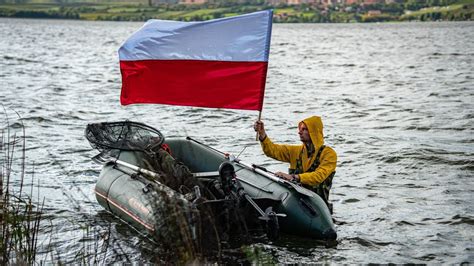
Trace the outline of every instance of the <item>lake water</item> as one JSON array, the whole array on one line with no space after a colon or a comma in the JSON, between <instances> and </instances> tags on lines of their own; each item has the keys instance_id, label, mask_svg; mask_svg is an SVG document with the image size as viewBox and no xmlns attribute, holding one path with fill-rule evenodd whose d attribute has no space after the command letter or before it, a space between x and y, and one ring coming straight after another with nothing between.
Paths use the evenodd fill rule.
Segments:
<instances>
[{"instance_id":1,"label":"lake water","mask_svg":"<svg viewBox=\"0 0 474 266\"><path fill-rule=\"evenodd\" d=\"M434 23L342 24L274 24L263 115L268 134L278 143L298 143L297 122L311 115L321 115L325 126L326 143L338 152L338 166L331 199L334 204L339 244L331 249L309 239L286 237L276 242L259 242L251 246L275 262L288 263L451 263L474 262L474 41L474 22L440 22ZM95 154L82 134L88 123L129 119L146 123L158 128L168 137L192 136L221 150L238 154L246 147L240 158L267 166L273 170L286 170L288 166L264 157L258 144L252 127L258 112L155 105L119 106L121 82L117 51L122 42L143 23L8 19L1 18L0 23L0 101L7 111L2 111L2 127L6 126L6 113L13 131L17 126L16 110L26 128L28 179L34 174L35 198L45 198L45 221L41 225L38 259L45 261L78 262L77 254L95 254L85 258L90 262L153 262L161 255L153 253L153 244L103 210L96 202L93 189L101 167L90 160Z\"/></svg>"}]
</instances>

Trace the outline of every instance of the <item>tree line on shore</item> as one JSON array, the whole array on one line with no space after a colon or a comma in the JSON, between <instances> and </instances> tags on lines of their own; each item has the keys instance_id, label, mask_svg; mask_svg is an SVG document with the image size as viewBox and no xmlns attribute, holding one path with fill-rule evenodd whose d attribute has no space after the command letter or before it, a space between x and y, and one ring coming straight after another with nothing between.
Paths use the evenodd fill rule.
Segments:
<instances>
[{"instance_id":1,"label":"tree line on shore","mask_svg":"<svg viewBox=\"0 0 474 266\"><path fill-rule=\"evenodd\" d=\"M210 3L199 5L187 5L165 4L150 5L146 3L133 4L125 2L121 3L116 2L98 3L55 3L35 4L31 3L19 4L0 4L0 17L46 18L57 19L75 19L121 21L144 21L155 18L188 21L199 21L218 18L268 9L274 9L274 22L293 23L336 23L359 22L406 21L437 21L441 20L456 21L474 20L474 0L461 0L461 2L454 0L409 0L402 3L379 4L365 5L358 4L346 5L329 5L325 6L304 4L300 5L287 5L271 6L263 2L259 3L245 4L232 2Z\"/></svg>"}]
</instances>

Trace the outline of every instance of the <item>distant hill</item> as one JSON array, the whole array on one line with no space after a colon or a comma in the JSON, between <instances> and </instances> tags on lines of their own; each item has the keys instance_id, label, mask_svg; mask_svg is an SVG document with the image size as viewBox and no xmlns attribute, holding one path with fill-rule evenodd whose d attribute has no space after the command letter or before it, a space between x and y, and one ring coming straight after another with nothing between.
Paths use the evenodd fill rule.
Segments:
<instances>
[{"instance_id":1,"label":"distant hill","mask_svg":"<svg viewBox=\"0 0 474 266\"><path fill-rule=\"evenodd\" d=\"M359 2L351 4L308 4L294 5L280 4L273 6L262 0L244 1L240 0L228 1L220 1L216 0L203 4L171 4L170 2L175 0L140 0L136 1L112 0L107 1L101 0L0 0L0 17L47 18L120 21L144 21L155 18L160 19L191 21L200 21L230 16L272 8L274 12L274 22L297 23L301 22L308 23L329 23L403 21L437 21L441 20L458 21L465 21L474 20L474 0L408 0L401 2L393 2L386 4L375 2L369 5L364 2Z\"/></svg>"}]
</instances>

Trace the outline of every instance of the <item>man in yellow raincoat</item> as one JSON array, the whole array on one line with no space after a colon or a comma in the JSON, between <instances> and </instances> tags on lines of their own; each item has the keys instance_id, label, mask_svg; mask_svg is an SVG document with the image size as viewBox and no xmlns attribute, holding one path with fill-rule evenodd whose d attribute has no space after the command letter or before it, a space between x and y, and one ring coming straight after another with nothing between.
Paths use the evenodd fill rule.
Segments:
<instances>
[{"instance_id":1,"label":"man in yellow raincoat","mask_svg":"<svg viewBox=\"0 0 474 266\"><path fill-rule=\"evenodd\" d=\"M335 172L337 160L337 153L331 148L324 145L323 126L321 118L317 116L312 116L298 123L298 132L300 139L303 143L300 145L285 145L273 143L267 135L262 121L256 121L254 125L254 130L258 133L263 151L266 155L277 160L290 163L289 173L277 172L276 175L289 181L298 182L317 193L326 203L332 212L332 204L329 204L329 193Z\"/></svg>"}]
</instances>

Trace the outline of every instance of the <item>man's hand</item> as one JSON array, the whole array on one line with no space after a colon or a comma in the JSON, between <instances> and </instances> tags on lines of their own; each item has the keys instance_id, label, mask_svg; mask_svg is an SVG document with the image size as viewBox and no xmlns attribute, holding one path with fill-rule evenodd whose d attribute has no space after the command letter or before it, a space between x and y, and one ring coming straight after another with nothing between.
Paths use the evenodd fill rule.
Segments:
<instances>
[{"instance_id":1,"label":"man's hand","mask_svg":"<svg viewBox=\"0 0 474 266\"><path fill-rule=\"evenodd\" d=\"M254 129L258 134L260 141L263 141L266 137L266 133L264 127L264 123L260 120L259 120L254 123Z\"/></svg>"},{"instance_id":2,"label":"man's hand","mask_svg":"<svg viewBox=\"0 0 474 266\"><path fill-rule=\"evenodd\" d=\"M281 172L277 172L276 171L275 176L282 178L291 182L299 182L299 177L296 175L292 175Z\"/></svg>"}]
</instances>

